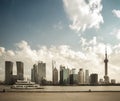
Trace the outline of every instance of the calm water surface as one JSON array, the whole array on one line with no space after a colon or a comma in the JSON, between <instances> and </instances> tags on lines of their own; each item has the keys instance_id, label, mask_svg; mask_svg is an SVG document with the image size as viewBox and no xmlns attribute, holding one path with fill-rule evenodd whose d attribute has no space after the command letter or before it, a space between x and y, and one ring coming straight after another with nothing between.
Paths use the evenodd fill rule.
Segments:
<instances>
[{"instance_id":1,"label":"calm water surface","mask_svg":"<svg viewBox=\"0 0 120 101\"><path fill-rule=\"evenodd\" d=\"M10 86L0 86L0 90L4 89L4 88L9 91L17 91L21 90L25 91L23 90L36 91L89 91L87 90L91 89L91 91L120 91L120 86L40 86L45 89L11 89Z\"/></svg>"},{"instance_id":2,"label":"calm water surface","mask_svg":"<svg viewBox=\"0 0 120 101\"><path fill-rule=\"evenodd\" d=\"M120 86L45 86L43 90L48 91L53 91L51 90L56 91L88 91L90 89L93 91L120 91Z\"/></svg>"}]
</instances>

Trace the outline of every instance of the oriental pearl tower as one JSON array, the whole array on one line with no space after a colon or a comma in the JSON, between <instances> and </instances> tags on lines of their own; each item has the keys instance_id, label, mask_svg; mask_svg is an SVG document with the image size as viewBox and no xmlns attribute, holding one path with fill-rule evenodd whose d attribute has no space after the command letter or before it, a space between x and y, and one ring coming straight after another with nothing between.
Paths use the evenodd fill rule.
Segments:
<instances>
[{"instance_id":1,"label":"oriental pearl tower","mask_svg":"<svg viewBox=\"0 0 120 101\"><path fill-rule=\"evenodd\" d=\"M105 49L105 60L104 61L105 65L105 69L104 82L105 84L109 84L109 83L108 70L108 64L107 53L107 49Z\"/></svg>"}]
</instances>

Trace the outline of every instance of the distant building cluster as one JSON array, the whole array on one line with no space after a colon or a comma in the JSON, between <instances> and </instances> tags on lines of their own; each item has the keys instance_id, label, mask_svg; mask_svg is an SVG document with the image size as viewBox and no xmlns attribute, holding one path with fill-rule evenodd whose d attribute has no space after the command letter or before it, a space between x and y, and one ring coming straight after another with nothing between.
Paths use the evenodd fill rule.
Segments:
<instances>
[{"instance_id":1,"label":"distant building cluster","mask_svg":"<svg viewBox=\"0 0 120 101\"><path fill-rule=\"evenodd\" d=\"M82 68L78 70L80 71L76 74L76 69L71 69L71 70L62 65L60 65L60 71L57 71L59 70L55 67L55 63L57 62L53 61L52 62L52 82L50 82L54 85L59 85L57 84L64 85L69 85L84 84L98 84L98 74L91 74L89 77L89 70L85 70L85 75L83 70ZM47 83L46 76L46 64L42 62L38 62L38 65L34 64L32 69L31 70L31 81L32 81L39 84L45 84ZM59 81L58 78L58 74L59 76Z\"/></svg>"},{"instance_id":2,"label":"distant building cluster","mask_svg":"<svg viewBox=\"0 0 120 101\"><path fill-rule=\"evenodd\" d=\"M39 64L34 64L32 69L31 70L31 81L35 82L35 83L43 85L45 84L62 85L90 85L107 84L114 84L116 83L115 79L111 79L111 83L108 76L108 67L107 50L105 53L105 61L104 59L105 67L105 72L104 79L99 79L99 82L98 79L98 74L96 73L89 74L89 70L85 70L85 72L81 67L77 73L76 74L76 70L75 68L71 69L64 67L66 66L60 65L60 68L58 72L58 69L56 67L56 62L54 61L52 61L52 81L50 82L46 80L46 63L45 63L41 61L37 63ZM23 62L19 61L16 62L17 71L17 75L13 75L13 62L9 61L6 61L5 64L5 84L13 84L18 80L23 80L24 78L24 66Z\"/></svg>"}]
</instances>

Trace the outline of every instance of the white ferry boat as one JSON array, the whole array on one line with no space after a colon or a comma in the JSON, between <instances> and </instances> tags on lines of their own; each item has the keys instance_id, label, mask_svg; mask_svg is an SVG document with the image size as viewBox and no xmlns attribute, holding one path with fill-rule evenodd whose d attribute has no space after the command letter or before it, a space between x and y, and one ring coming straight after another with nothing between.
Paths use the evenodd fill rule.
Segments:
<instances>
[{"instance_id":1,"label":"white ferry boat","mask_svg":"<svg viewBox=\"0 0 120 101\"><path fill-rule=\"evenodd\" d=\"M36 84L35 83L35 82L28 81L22 80L17 80L17 81L13 86L12 84L11 88L18 89L40 89L40 85Z\"/></svg>"}]
</instances>

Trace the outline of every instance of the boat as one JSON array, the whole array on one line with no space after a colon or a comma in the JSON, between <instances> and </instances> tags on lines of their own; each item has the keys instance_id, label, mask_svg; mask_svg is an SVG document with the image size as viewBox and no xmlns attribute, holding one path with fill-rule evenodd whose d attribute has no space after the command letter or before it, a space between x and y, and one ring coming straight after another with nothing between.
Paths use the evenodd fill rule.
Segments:
<instances>
[{"instance_id":1,"label":"boat","mask_svg":"<svg viewBox=\"0 0 120 101\"><path fill-rule=\"evenodd\" d=\"M35 84L35 82L28 81L22 80L17 80L17 82L15 82L15 84L11 86L11 88L16 89L41 89L40 85L39 84Z\"/></svg>"}]
</instances>

